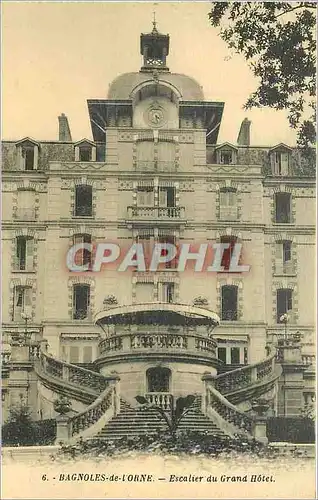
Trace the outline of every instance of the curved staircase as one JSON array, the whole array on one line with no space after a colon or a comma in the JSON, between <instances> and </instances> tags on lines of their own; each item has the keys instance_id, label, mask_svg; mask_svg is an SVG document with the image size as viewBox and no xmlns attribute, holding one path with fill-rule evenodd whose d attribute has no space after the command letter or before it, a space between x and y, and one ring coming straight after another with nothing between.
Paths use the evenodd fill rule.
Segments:
<instances>
[{"instance_id":1,"label":"curved staircase","mask_svg":"<svg viewBox=\"0 0 318 500\"><path fill-rule=\"evenodd\" d=\"M107 377L93 371L55 359L46 352L40 351L36 366L36 370L40 383L54 391L57 396L64 395L81 402L87 405L83 411L68 417L57 417L58 422L63 420L64 429L63 440L71 444L82 438L84 439L98 437L105 439L115 439L127 436L136 436L167 431L166 424L156 411L151 408L140 410L133 407L120 397L120 382L118 377ZM260 362L223 373L215 377L207 376L203 377L203 388L202 395L197 397L195 402L190 410L182 419L179 426L180 431L191 430L204 432L213 435L232 435L243 432L248 438L252 438L253 426L253 419L236 405L256 398L271 390L281 373L281 367L275 363L275 356L272 352L266 359ZM58 443L61 436L57 436Z\"/></svg>"}]
</instances>

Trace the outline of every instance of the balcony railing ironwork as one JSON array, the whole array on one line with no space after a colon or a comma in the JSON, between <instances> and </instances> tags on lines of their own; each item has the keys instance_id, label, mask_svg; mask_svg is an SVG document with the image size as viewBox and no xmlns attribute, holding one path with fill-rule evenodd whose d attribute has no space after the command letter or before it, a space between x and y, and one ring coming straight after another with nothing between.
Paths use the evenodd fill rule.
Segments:
<instances>
[{"instance_id":1,"label":"balcony railing ironwork","mask_svg":"<svg viewBox=\"0 0 318 500\"><path fill-rule=\"evenodd\" d=\"M163 219L167 220L184 218L184 214L185 210L184 207L164 207L144 206L140 207L132 206L128 206L128 218L131 219Z\"/></svg>"}]
</instances>

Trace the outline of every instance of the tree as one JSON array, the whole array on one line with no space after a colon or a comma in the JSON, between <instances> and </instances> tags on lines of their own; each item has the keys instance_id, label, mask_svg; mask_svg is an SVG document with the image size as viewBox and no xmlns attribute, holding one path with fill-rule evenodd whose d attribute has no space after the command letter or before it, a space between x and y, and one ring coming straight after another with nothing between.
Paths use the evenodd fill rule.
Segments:
<instances>
[{"instance_id":1,"label":"tree","mask_svg":"<svg viewBox=\"0 0 318 500\"><path fill-rule=\"evenodd\" d=\"M316 141L315 114L316 74L316 2L213 2L209 17L212 27L220 27L220 36L234 52L242 54L248 62L259 83L257 90L250 95L244 107L247 109L266 106L278 110L287 109L290 127L297 129L297 145L309 156L313 155L312 146Z\"/></svg>"},{"instance_id":2,"label":"tree","mask_svg":"<svg viewBox=\"0 0 318 500\"><path fill-rule=\"evenodd\" d=\"M142 408L151 408L158 412L165 421L167 425L172 439L175 440L176 438L176 433L181 420L188 413L196 399L194 395L188 395L185 397L179 397L176 401L175 408L172 401L170 412L168 412L161 408L160 406L149 404L146 398L142 396L135 396L136 401L142 405Z\"/></svg>"},{"instance_id":3,"label":"tree","mask_svg":"<svg viewBox=\"0 0 318 500\"><path fill-rule=\"evenodd\" d=\"M36 444L35 440L37 433L36 423L32 421L30 409L21 401L20 405L11 407L9 415L8 422L3 425L2 430L2 439L4 444L9 445L29 445Z\"/></svg>"}]
</instances>

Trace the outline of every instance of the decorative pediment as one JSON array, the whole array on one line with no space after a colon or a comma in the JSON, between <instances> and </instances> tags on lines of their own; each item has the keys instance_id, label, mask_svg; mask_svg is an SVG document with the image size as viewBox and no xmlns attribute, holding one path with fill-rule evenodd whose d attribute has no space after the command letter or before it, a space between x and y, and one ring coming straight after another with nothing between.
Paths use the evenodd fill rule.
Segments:
<instances>
[{"instance_id":1,"label":"decorative pediment","mask_svg":"<svg viewBox=\"0 0 318 500\"><path fill-rule=\"evenodd\" d=\"M33 139L29 137L26 137L15 143L16 146L21 146L32 147L37 146L38 148L40 144L36 141Z\"/></svg>"},{"instance_id":2,"label":"decorative pediment","mask_svg":"<svg viewBox=\"0 0 318 500\"><path fill-rule=\"evenodd\" d=\"M292 148L287 145L283 143L279 143L279 144L275 146L269 150L270 154L271 152L280 151L292 151Z\"/></svg>"},{"instance_id":3,"label":"decorative pediment","mask_svg":"<svg viewBox=\"0 0 318 500\"><path fill-rule=\"evenodd\" d=\"M232 144L228 142L225 142L221 144L216 146L215 149L215 150L226 149L231 149L235 151L238 151L238 148Z\"/></svg>"},{"instance_id":4,"label":"decorative pediment","mask_svg":"<svg viewBox=\"0 0 318 500\"><path fill-rule=\"evenodd\" d=\"M81 140L75 143L74 142L74 147L78 146L79 147L85 146L90 147L95 147L95 143L92 141L85 138Z\"/></svg>"}]
</instances>

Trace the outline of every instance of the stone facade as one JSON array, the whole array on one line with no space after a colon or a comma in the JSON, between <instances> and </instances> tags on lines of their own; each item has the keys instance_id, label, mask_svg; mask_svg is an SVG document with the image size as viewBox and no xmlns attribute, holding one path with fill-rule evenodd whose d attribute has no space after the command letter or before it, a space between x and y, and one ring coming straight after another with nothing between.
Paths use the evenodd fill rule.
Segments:
<instances>
[{"instance_id":1,"label":"stone facade","mask_svg":"<svg viewBox=\"0 0 318 500\"><path fill-rule=\"evenodd\" d=\"M65 361L82 363L94 361L98 355L97 347L100 330L94 323L94 315L102 310L105 297L114 294L120 305L136 303L143 286L147 285L151 301L160 301L160 283L174 283L172 302L190 305L197 296L206 297L210 309L220 315L221 323L214 335L228 365L256 363L265 357L266 346L275 344L278 336L284 332L284 326L277 321L277 289L291 290L292 294L288 333L298 332L302 334L302 354L307 357L314 356L315 291L314 278L315 238L315 178L299 151L284 145L261 147L238 144L217 144L217 130L210 135L204 116L205 102L183 100L177 77L166 70L152 68L151 63L147 70L147 78L130 90L134 96L130 102L112 99L98 102L106 120L105 141L101 141L94 124L95 101L88 101L94 141L82 141L91 157L80 153L81 142L43 141L31 143L29 138L3 142L3 232L3 301L2 308L3 328L10 344L10 334L24 329L24 320L15 314L19 303L17 288L31 288L30 303L31 316L27 327L32 330L32 341L41 336L49 341L49 352ZM190 244L219 242L224 238L235 237L242 245L242 262L251 266L248 273L175 271L170 269L147 276L132 270L120 273L113 267L102 268L101 272L71 273L66 267L66 255L76 234L89 234L93 243L116 242L124 249L146 233L153 241L173 236L179 245L185 242ZM148 222L143 210L135 217L131 207L139 208L138 192L143 189L153 190L153 206L160 207L160 192L170 188L173 192L173 206L182 209L182 215ZM74 284L89 286L89 310L85 318L74 319ZM224 286L237 287L237 317L222 319L222 290ZM32 264L27 270L15 265L19 237L35 240L32 249ZM75 213L77 186L88 186L91 193L91 211L89 215ZM276 222L276 198L278 194L290 195L290 219L284 222ZM20 157L25 143L27 149L36 148L37 168L26 168ZM277 175L272 158L278 151L288 155L288 168ZM281 265L278 247L286 241L291 242L290 267ZM313 392L311 379L303 377L295 394ZM221 205L224 192L233 192L234 196L228 211ZM150 120L157 119L152 110L165 114L164 124L157 126ZM304 401L299 400L291 414L298 414ZM215 109L222 117L223 103L206 103L220 106ZM180 378L188 383L190 369L186 364L186 374ZM188 81L182 79L183 93ZM191 78L191 93L196 85ZM214 133L216 139L214 143L210 139ZM293 376L288 371L289 384ZM157 87L161 97L156 98ZM288 396L293 399L293 390Z\"/></svg>"}]
</instances>

